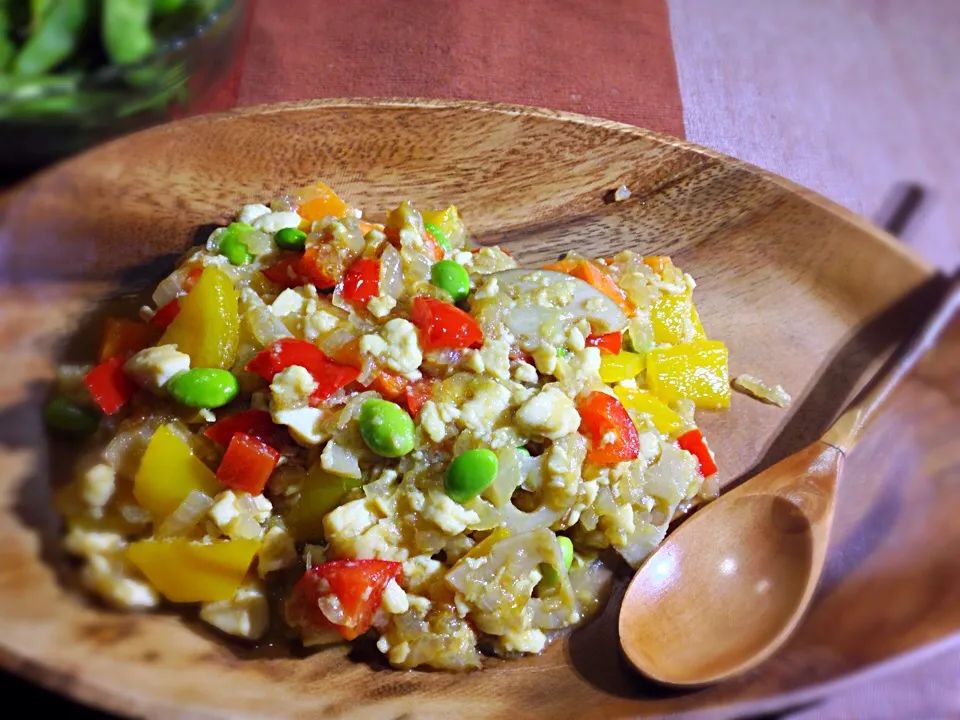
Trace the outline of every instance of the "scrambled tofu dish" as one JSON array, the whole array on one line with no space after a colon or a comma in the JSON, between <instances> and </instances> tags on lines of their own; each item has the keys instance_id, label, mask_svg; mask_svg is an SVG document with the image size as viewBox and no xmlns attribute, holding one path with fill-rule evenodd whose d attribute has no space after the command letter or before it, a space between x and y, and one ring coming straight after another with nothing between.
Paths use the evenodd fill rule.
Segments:
<instances>
[{"instance_id":1,"label":"scrambled tofu dish","mask_svg":"<svg viewBox=\"0 0 960 720\"><path fill-rule=\"evenodd\" d=\"M459 670L479 667L484 654L511 656L541 652L553 636L587 618L602 603L605 577L601 553L636 566L659 544L675 514L716 491L714 458L695 422L695 409L721 409L730 403L726 347L706 336L691 297L696 283L665 257L622 252L599 260L571 255L543 267L520 268L506 249L472 246L457 208L418 210L404 201L379 223L368 222L321 182L261 204L245 205L232 222L185 255L138 315L106 319L95 364L60 367L57 392L45 409L46 424L56 433L83 439L83 459L55 500L65 520L65 549L79 559L82 584L108 604L128 611L144 611L172 603L195 608L201 620L227 634L255 641L272 627L312 646L350 641L369 632L393 667Z\"/></svg>"}]
</instances>

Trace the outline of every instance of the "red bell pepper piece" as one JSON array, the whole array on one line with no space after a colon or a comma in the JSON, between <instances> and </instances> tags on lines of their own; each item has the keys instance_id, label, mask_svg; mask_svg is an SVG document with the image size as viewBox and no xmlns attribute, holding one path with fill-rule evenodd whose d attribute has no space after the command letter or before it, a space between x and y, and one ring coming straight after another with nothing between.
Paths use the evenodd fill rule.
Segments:
<instances>
[{"instance_id":1,"label":"red bell pepper piece","mask_svg":"<svg viewBox=\"0 0 960 720\"><path fill-rule=\"evenodd\" d=\"M308 284L308 280L299 273L300 255L288 255L280 259L268 267L262 269L262 273L272 282L286 288L293 288Z\"/></svg>"},{"instance_id":2,"label":"red bell pepper piece","mask_svg":"<svg viewBox=\"0 0 960 720\"><path fill-rule=\"evenodd\" d=\"M337 279L331 270L331 263L336 257L336 251L333 247L326 245L314 245L307 248L300 257L296 265L296 273L319 290L334 288L337 283Z\"/></svg>"},{"instance_id":3,"label":"red bell pepper piece","mask_svg":"<svg viewBox=\"0 0 960 720\"><path fill-rule=\"evenodd\" d=\"M600 348L601 353L616 354L620 352L622 344L622 334L616 331L602 334L591 334L586 339L586 345Z\"/></svg>"},{"instance_id":4,"label":"red bell pepper piece","mask_svg":"<svg viewBox=\"0 0 960 720\"><path fill-rule=\"evenodd\" d=\"M375 258L361 257L353 262L348 268L343 278L341 286L341 294L346 300L364 305L379 292L379 279L380 263Z\"/></svg>"},{"instance_id":5,"label":"red bell pepper piece","mask_svg":"<svg viewBox=\"0 0 960 720\"><path fill-rule=\"evenodd\" d=\"M261 494L280 456L276 450L255 437L238 432L231 439L216 472L217 479L228 488L256 495Z\"/></svg>"},{"instance_id":6,"label":"red bell pepper piece","mask_svg":"<svg viewBox=\"0 0 960 720\"><path fill-rule=\"evenodd\" d=\"M318 401L330 396L340 388L355 380L359 374L358 368L333 362L317 347L308 341L291 338L282 338L275 341L269 346L255 355L246 365L245 369L258 375L268 382L272 382L275 375L283 369L295 365L305 368L313 377L318 386L311 396L311 401Z\"/></svg>"},{"instance_id":7,"label":"red bell pepper piece","mask_svg":"<svg viewBox=\"0 0 960 720\"><path fill-rule=\"evenodd\" d=\"M281 446L289 442L287 431L282 427L274 424L269 413L263 410L247 409L219 419L205 429L204 433L206 437L223 446L228 446L235 434L240 433L251 436L273 447Z\"/></svg>"},{"instance_id":8,"label":"red bell pepper piece","mask_svg":"<svg viewBox=\"0 0 960 720\"><path fill-rule=\"evenodd\" d=\"M123 370L124 356L114 356L95 366L83 376L83 381L92 397L105 415L112 415L125 405L131 397L135 389L134 385Z\"/></svg>"},{"instance_id":9,"label":"red bell pepper piece","mask_svg":"<svg viewBox=\"0 0 960 720\"><path fill-rule=\"evenodd\" d=\"M153 344L158 337L158 329L145 323L121 318L109 317L104 322L98 358L101 362L115 356L128 356Z\"/></svg>"},{"instance_id":10,"label":"red bell pepper piece","mask_svg":"<svg viewBox=\"0 0 960 720\"><path fill-rule=\"evenodd\" d=\"M477 321L464 311L449 303L427 296L417 296L412 301L411 320L419 329L421 347L425 350L440 348L463 348L479 345L483 339L482 331Z\"/></svg>"},{"instance_id":11,"label":"red bell pepper piece","mask_svg":"<svg viewBox=\"0 0 960 720\"><path fill-rule=\"evenodd\" d=\"M164 329L172 323L179 313L180 309L179 298L175 298L158 309L150 319L149 323L153 326Z\"/></svg>"},{"instance_id":12,"label":"red bell pepper piece","mask_svg":"<svg viewBox=\"0 0 960 720\"><path fill-rule=\"evenodd\" d=\"M328 561L308 569L294 586L286 606L286 618L290 624L305 630L334 628L347 640L352 640L366 632L370 628L373 615L380 604L384 587L392 579L399 578L402 566L399 562L376 559ZM324 596L336 595L342 614L343 623L332 623L321 611L318 603Z\"/></svg>"},{"instance_id":13,"label":"red bell pepper piece","mask_svg":"<svg viewBox=\"0 0 960 720\"><path fill-rule=\"evenodd\" d=\"M610 464L637 458L639 454L639 438L637 430L627 411L617 398L600 391L593 391L577 406L581 419L580 432L587 436L591 443L585 459L600 464Z\"/></svg>"},{"instance_id":14,"label":"red bell pepper piece","mask_svg":"<svg viewBox=\"0 0 960 720\"><path fill-rule=\"evenodd\" d=\"M703 477L707 477L718 471L713 457L699 428L694 428L678 436L677 441L680 448L692 454L698 459L699 465L699 472Z\"/></svg>"},{"instance_id":15,"label":"red bell pepper piece","mask_svg":"<svg viewBox=\"0 0 960 720\"><path fill-rule=\"evenodd\" d=\"M423 405L430 398L435 381L431 378L421 378L421 379L407 385L405 392L405 396L408 408L411 416L416 417Z\"/></svg>"}]
</instances>

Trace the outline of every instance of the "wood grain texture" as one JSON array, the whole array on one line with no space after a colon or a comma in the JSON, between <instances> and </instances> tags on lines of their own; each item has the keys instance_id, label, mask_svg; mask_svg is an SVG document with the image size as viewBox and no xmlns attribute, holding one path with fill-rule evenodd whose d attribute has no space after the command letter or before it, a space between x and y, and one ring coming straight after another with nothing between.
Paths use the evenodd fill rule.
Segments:
<instances>
[{"instance_id":1,"label":"wood grain texture","mask_svg":"<svg viewBox=\"0 0 960 720\"><path fill-rule=\"evenodd\" d=\"M620 658L616 635L616 595L605 614L537 658L491 663L486 671L464 675L390 672L342 649L306 655L247 650L172 615L122 616L91 605L59 583L55 562L56 521L48 508L50 479L62 464L43 439L39 401L57 358L93 344L90 321L103 294L157 280L206 223L225 220L238 205L323 176L351 202L375 211L406 197L421 205L455 201L481 242L507 242L522 261L537 262L572 248L592 254L624 247L671 254L700 281L699 304L707 332L730 343L732 373L749 372L783 383L798 400L789 414L736 395L729 413L703 419L727 481L770 464L816 438L889 346L928 309L939 288L928 267L882 233L818 196L731 159L630 126L547 111L466 103L391 101L327 101L247 110L184 121L117 141L46 172L7 196L0 208L0 349L8 365L0 383L0 655L3 665L84 700L127 714L151 716L431 717L612 717L773 707L819 691L811 688L960 631L960 530L953 515L960 498L960 448L953 442L960 396L960 324L956 324L931 359L906 383L851 457L841 486L826 574L806 623L783 651L748 677L701 692L670 695L644 684ZM635 193L626 203L607 204L603 196L623 182Z\"/></svg>"}]
</instances>

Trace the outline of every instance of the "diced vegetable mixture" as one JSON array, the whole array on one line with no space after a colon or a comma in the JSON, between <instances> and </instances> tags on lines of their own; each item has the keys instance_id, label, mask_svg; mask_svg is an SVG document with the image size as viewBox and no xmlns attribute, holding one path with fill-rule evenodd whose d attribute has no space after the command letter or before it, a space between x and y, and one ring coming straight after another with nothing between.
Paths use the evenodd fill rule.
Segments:
<instances>
[{"instance_id":1,"label":"diced vegetable mixture","mask_svg":"<svg viewBox=\"0 0 960 720\"><path fill-rule=\"evenodd\" d=\"M520 269L507 250L472 246L457 207L422 212L404 201L379 224L367 221L321 182L262 204L247 205L159 284L140 316L107 319L94 365L61 367L58 392L46 409L47 424L59 434L85 438L90 450L56 501L66 521L66 549L81 559L83 583L106 602L126 610L147 610L169 603L199 604L199 618L231 636L263 638L272 622L309 646L348 641L372 631L391 665L459 670L481 666L481 650L504 656L541 652L552 636L589 616L601 603L606 576L599 554L610 547L635 567L662 541L671 518L697 498L715 494L715 460L694 418L694 410L726 408L730 393L725 346L706 337L691 296L696 283L666 258L624 252L598 260L571 255L541 268Z\"/></svg>"}]
</instances>

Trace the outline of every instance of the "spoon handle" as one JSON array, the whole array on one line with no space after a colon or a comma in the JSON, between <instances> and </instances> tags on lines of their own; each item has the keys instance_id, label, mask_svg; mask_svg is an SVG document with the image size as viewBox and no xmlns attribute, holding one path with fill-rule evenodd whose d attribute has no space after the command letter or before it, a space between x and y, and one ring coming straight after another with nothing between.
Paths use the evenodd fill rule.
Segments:
<instances>
[{"instance_id":1,"label":"spoon handle","mask_svg":"<svg viewBox=\"0 0 960 720\"><path fill-rule=\"evenodd\" d=\"M914 367L919 360L934 343L960 306L960 272L956 272L950 280L946 291L940 303L903 349L899 357L891 366L883 370L873 379L868 387L834 423L822 437L822 441L837 448L845 454L852 449L864 430L891 392Z\"/></svg>"}]
</instances>

